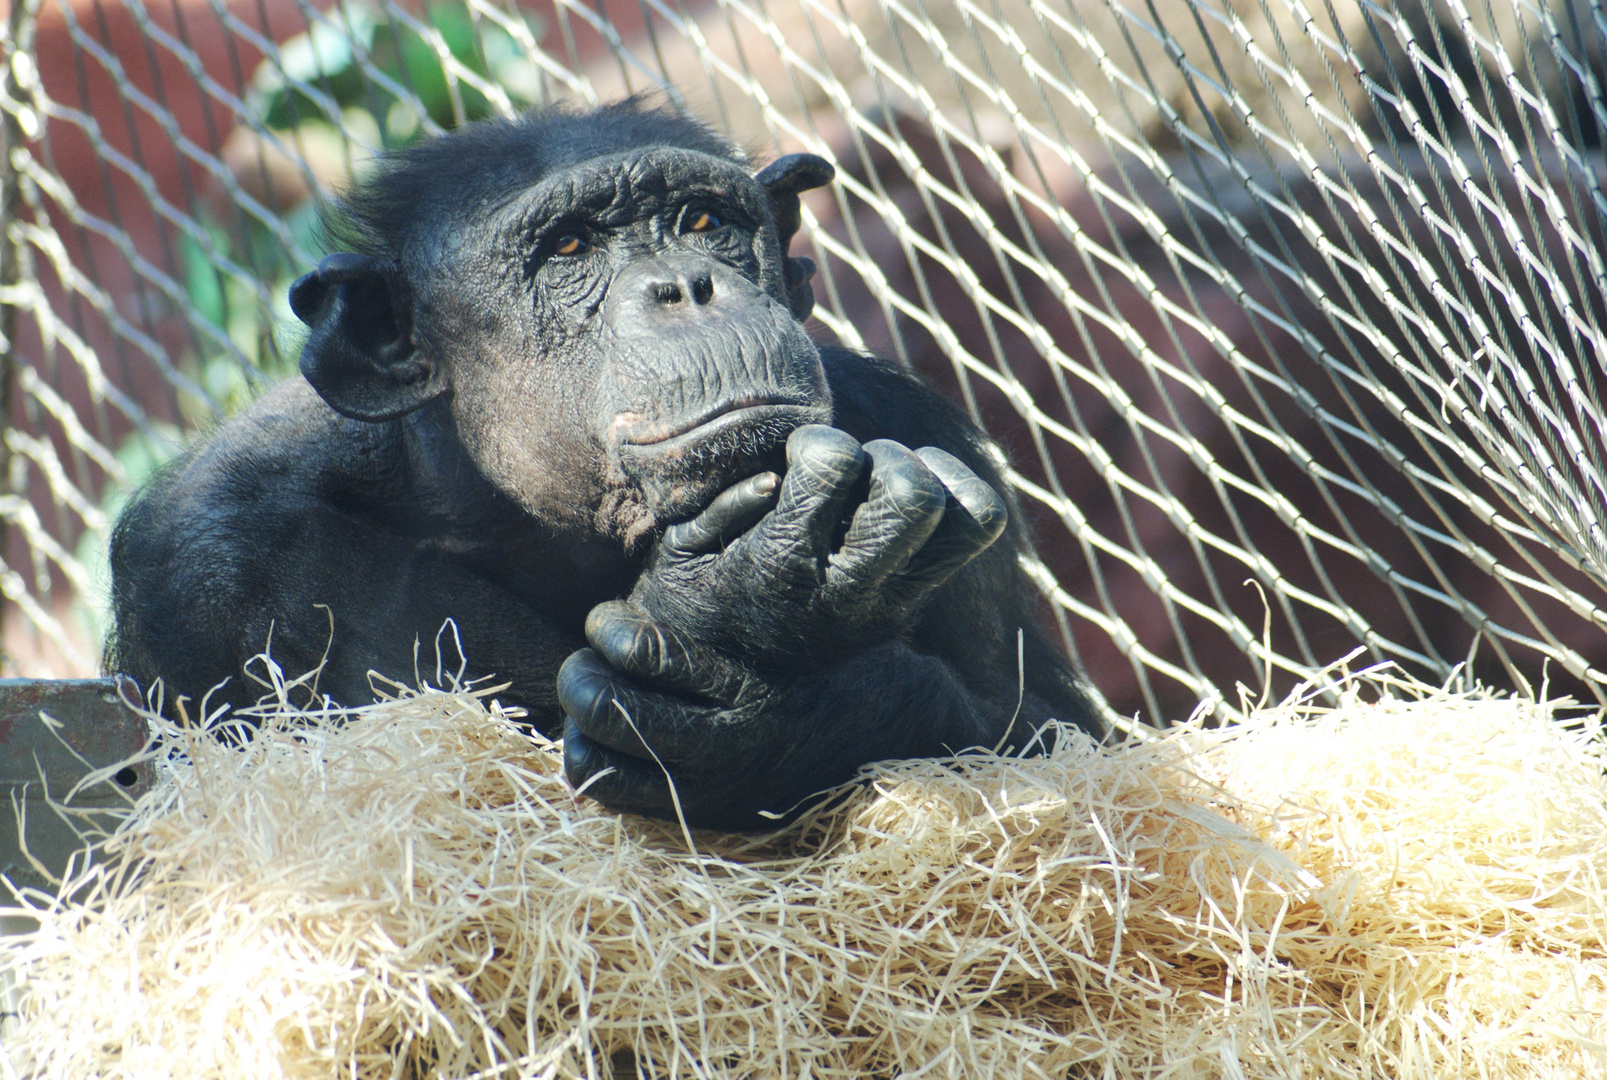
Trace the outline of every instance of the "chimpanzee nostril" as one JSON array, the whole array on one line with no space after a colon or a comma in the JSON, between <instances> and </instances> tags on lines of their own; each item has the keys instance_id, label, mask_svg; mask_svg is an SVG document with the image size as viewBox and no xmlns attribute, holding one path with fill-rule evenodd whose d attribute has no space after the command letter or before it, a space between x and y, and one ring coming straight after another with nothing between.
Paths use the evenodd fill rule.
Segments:
<instances>
[{"instance_id":1,"label":"chimpanzee nostril","mask_svg":"<svg viewBox=\"0 0 1607 1080\"><path fill-rule=\"evenodd\" d=\"M679 285L673 282L652 283L647 290L653 302L665 306L669 306L681 303L683 299L682 291Z\"/></svg>"},{"instance_id":2,"label":"chimpanzee nostril","mask_svg":"<svg viewBox=\"0 0 1607 1080\"><path fill-rule=\"evenodd\" d=\"M698 305L705 305L711 302L713 297L714 287L711 274L705 272L695 275L690 282L690 288L693 302Z\"/></svg>"}]
</instances>

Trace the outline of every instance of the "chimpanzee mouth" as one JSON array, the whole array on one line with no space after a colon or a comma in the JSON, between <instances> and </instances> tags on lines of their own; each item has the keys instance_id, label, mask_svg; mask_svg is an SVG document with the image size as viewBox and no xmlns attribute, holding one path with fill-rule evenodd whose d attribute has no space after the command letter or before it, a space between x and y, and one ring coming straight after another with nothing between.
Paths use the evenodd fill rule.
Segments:
<instances>
[{"instance_id":1,"label":"chimpanzee mouth","mask_svg":"<svg viewBox=\"0 0 1607 1080\"><path fill-rule=\"evenodd\" d=\"M615 417L615 428L621 435L619 442L622 449L676 456L706 441L723 442L741 430L791 430L803 424L826 422L831 414L827 406L769 398L745 398L713 407L681 422L670 424L650 421L631 423L626 413Z\"/></svg>"},{"instance_id":2,"label":"chimpanzee mouth","mask_svg":"<svg viewBox=\"0 0 1607 1080\"><path fill-rule=\"evenodd\" d=\"M636 492L658 526L696 516L724 489L743 478L767 471L782 473L786 470L785 446L794 429L807 424L831 422L831 405L772 398L743 398L706 411L674 424L630 424L630 416L616 416L614 424L615 452L624 479Z\"/></svg>"}]
</instances>

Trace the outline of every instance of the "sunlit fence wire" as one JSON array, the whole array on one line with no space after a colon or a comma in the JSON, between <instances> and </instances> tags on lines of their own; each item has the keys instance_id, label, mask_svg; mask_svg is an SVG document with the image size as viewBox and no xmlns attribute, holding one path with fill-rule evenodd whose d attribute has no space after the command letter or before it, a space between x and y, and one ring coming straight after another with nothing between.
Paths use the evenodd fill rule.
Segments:
<instances>
[{"instance_id":1,"label":"sunlit fence wire","mask_svg":"<svg viewBox=\"0 0 1607 1080\"><path fill-rule=\"evenodd\" d=\"M1588 700L1607 701L1607 456L1603 47L1607 18L1596 1L1404 0L582 0L406 2L388 0L22 0L8 14L3 110L0 392L9 421L0 454L5 663L12 674L81 674L97 667L108 525L130 486L295 365L298 342L284 287L317 259L316 203L382 150L474 119L555 100L593 102L645 90L685 105L763 157L805 149L835 160L840 182L809 197L799 247L820 263L818 332L901 359L960 397L1009 451L1017 493L1041 541L1036 577L1069 646L1114 710L1166 721L1204 699L1231 715L1238 683L1277 690L1358 648L1436 679L1562 685Z\"/></svg>"}]
</instances>

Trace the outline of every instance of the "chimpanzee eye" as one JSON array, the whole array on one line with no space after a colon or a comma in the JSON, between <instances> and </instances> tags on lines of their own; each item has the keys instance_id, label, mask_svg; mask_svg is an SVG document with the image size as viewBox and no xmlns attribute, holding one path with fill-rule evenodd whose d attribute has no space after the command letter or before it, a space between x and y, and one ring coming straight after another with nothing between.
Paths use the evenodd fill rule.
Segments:
<instances>
[{"instance_id":1,"label":"chimpanzee eye","mask_svg":"<svg viewBox=\"0 0 1607 1080\"><path fill-rule=\"evenodd\" d=\"M553 250L560 256L574 256L586 252L591 246L584 238L573 234L566 234L557 240Z\"/></svg>"},{"instance_id":2,"label":"chimpanzee eye","mask_svg":"<svg viewBox=\"0 0 1607 1080\"><path fill-rule=\"evenodd\" d=\"M693 210L686 215L683 231L688 232L707 232L720 228L723 224L722 219L715 214L705 210Z\"/></svg>"}]
</instances>

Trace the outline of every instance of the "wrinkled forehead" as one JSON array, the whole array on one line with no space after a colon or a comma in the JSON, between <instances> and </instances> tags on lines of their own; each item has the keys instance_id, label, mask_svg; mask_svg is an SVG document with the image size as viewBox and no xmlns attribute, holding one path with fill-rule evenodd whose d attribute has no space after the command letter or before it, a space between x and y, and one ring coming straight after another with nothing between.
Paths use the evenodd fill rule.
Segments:
<instances>
[{"instance_id":1,"label":"wrinkled forehead","mask_svg":"<svg viewBox=\"0 0 1607 1080\"><path fill-rule=\"evenodd\" d=\"M648 217L695 199L741 208L756 216L766 209L766 194L741 165L704 153L678 148L656 147L584 159L555 168L505 208L503 216L508 227L538 230L544 223L557 220L583 220L617 225Z\"/></svg>"}]
</instances>

